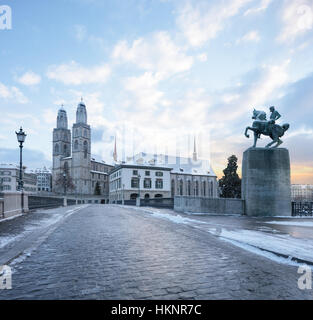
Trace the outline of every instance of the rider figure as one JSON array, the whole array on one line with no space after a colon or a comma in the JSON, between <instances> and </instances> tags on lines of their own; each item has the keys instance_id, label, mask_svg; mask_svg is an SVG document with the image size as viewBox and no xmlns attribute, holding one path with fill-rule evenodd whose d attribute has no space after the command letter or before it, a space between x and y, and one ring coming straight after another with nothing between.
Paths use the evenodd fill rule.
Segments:
<instances>
[{"instance_id":1,"label":"rider figure","mask_svg":"<svg viewBox=\"0 0 313 320\"><path fill-rule=\"evenodd\" d=\"M275 124L275 121L279 119L281 116L275 108L276 107L272 106L270 108L271 116L270 114L270 119L274 121Z\"/></svg>"},{"instance_id":2,"label":"rider figure","mask_svg":"<svg viewBox=\"0 0 313 320\"><path fill-rule=\"evenodd\" d=\"M270 132L272 128L276 121L277 120L281 117L281 116L277 110L276 111L274 106L272 106L269 108L271 113L270 118L269 122L268 120L267 131Z\"/></svg>"}]
</instances>

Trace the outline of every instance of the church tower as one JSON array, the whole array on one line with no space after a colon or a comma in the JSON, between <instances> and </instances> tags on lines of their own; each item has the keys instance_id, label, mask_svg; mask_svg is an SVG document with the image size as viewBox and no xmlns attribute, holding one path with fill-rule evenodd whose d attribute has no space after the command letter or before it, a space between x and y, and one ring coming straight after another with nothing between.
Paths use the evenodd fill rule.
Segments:
<instances>
[{"instance_id":1,"label":"church tower","mask_svg":"<svg viewBox=\"0 0 313 320\"><path fill-rule=\"evenodd\" d=\"M76 123L73 124L72 137L72 175L74 184L76 188L74 193L81 194L91 194L91 179L90 175L91 165L91 132L90 127L87 123L87 115L86 106L82 100L77 106L76 117Z\"/></svg>"},{"instance_id":2,"label":"church tower","mask_svg":"<svg viewBox=\"0 0 313 320\"><path fill-rule=\"evenodd\" d=\"M57 187L54 182L56 181L57 174L63 172L61 161L62 159L71 155L71 132L68 128L68 123L67 114L65 110L62 105L58 112L57 119L57 127L53 131L53 148L52 152L53 156L53 167L52 171L53 181L53 191L58 193Z\"/></svg>"}]
</instances>

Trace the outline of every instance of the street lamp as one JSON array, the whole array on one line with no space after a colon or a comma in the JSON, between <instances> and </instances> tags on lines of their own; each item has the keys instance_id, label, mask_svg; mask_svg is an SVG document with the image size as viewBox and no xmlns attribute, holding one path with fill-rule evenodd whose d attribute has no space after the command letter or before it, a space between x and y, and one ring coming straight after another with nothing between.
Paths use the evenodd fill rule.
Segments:
<instances>
[{"instance_id":1,"label":"street lamp","mask_svg":"<svg viewBox=\"0 0 313 320\"><path fill-rule=\"evenodd\" d=\"M64 186L64 206L67 206L66 192L67 190L66 191L67 177L66 172L63 173L63 178L64 182L63 180Z\"/></svg>"},{"instance_id":2,"label":"street lamp","mask_svg":"<svg viewBox=\"0 0 313 320\"><path fill-rule=\"evenodd\" d=\"M22 169L22 152L23 144L25 141L26 135L22 128L21 126L19 132L15 132L17 136L17 139L19 143L20 151L20 170L19 175L18 190L22 191L21 192L21 210L23 214L24 212L24 195L23 188Z\"/></svg>"},{"instance_id":3,"label":"street lamp","mask_svg":"<svg viewBox=\"0 0 313 320\"><path fill-rule=\"evenodd\" d=\"M139 173L138 174L138 206L140 206L140 179L141 177Z\"/></svg>"},{"instance_id":4,"label":"street lamp","mask_svg":"<svg viewBox=\"0 0 313 320\"><path fill-rule=\"evenodd\" d=\"M140 200L140 182L141 176L142 175L138 174L138 196Z\"/></svg>"}]
</instances>

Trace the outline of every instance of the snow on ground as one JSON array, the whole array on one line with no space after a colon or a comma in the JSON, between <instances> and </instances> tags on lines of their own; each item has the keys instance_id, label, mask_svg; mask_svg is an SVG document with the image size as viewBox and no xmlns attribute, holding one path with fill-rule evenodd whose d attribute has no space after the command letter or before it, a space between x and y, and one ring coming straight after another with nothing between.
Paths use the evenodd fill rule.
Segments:
<instances>
[{"instance_id":1,"label":"snow on ground","mask_svg":"<svg viewBox=\"0 0 313 320\"><path fill-rule=\"evenodd\" d=\"M25 225L24 230L24 231L16 235L4 236L0 236L0 249L13 242L13 241L17 241L23 238L28 235L35 230L39 229L40 228L45 228L53 225L60 221L61 219L66 218L75 212L84 207L82 206L78 207L76 207L65 212L49 213L51 212L43 212L43 218L39 220L35 221L31 221Z\"/></svg>"},{"instance_id":2,"label":"snow on ground","mask_svg":"<svg viewBox=\"0 0 313 320\"><path fill-rule=\"evenodd\" d=\"M267 222L264 223L272 224L287 225L295 226L308 227L313 227L313 222L307 221L271 221Z\"/></svg>"},{"instance_id":3,"label":"snow on ground","mask_svg":"<svg viewBox=\"0 0 313 320\"><path fill-rule=\"evenodd\" d=\"M14 219L18 217L22 216L22 214L18 214L16 215L2 219L1 218L0 223L6 221Z\"/></svg>"},{"instance_id":4,"label":"snow on ground","mask_svg":"<svg viewBox=\"0 0 313 320\"><path fill-rule=\"evenodd\" d=\"M244 244L283 255L303 260L308 261L313 263L313 241L308 239L303 239L295 238L289 235L273 234L266 233L252 230L246 230L242 229L236 230L228 230L221 228L218 236L223 239L231 241L236 241L237 243ZM216 235L216 229L209 230L209 232Z\"/></svg>"},{"instance_id":5,"label":"snow on ground","mask_svg":"<svg viewBox=\"0 0 313 320\"><path fill-rule=\"evenodd\" d=\"M274 261L279 263L283 263L291 265L299 265L299 263L291 260L294 258L306 261L313 264L313 240L302 238L295 238L287 234L278 234L273 229L265 227L260 227L256 230L249 230L237 228L226 227L223 225L215 224L216 227L212 227L213 223L196 220L183 217L177 214L166 213L154 208L148 208L132 207L133 210L149 213L157 218L166 219L172 222L180 224L188 224L199 229L204 230L221 239L248 251L261 255ZM312 222L302 221L303 222L281 221L272 221L266 223L272 223L296 225L313 227ZM290 257L285 259L283 256Z\"/></svg>"}]
</instances>

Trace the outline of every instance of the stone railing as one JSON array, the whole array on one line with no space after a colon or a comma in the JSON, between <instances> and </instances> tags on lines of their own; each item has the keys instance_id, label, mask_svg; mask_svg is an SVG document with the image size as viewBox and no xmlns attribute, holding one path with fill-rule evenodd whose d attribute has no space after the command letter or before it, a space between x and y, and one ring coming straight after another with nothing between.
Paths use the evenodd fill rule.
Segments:
<instances>
[{"instance_id":1,"label":"stone railing","mask_svg":"<svg viewBox=\"0 0 313 320\"><path fill-rule=\"evenodd\" d=\"M175 196L174 201L174 210L178 212L206 213L211 214L235 214L244 215L244 200L240 199L218 198L193 197L183 196Z\"/></svg>"}]
</instances>

